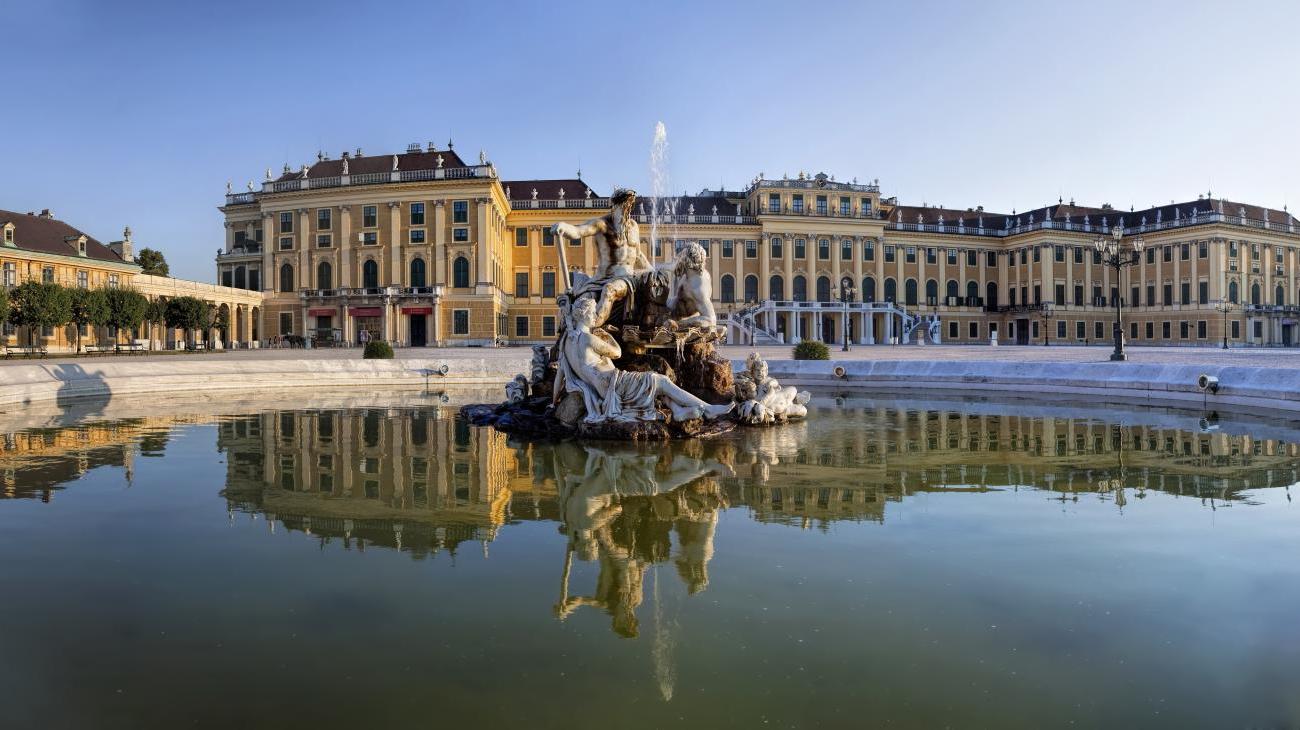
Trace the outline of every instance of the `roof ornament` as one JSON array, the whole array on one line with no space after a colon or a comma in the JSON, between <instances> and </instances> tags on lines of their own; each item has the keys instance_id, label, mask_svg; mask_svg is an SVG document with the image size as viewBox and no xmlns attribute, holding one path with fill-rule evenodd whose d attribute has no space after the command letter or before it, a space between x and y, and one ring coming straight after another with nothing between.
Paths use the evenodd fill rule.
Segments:
<instances>
[{"instance_id":1,"label":"roof ornament","mask_svg":"<svg viewBox=\"0 0 1300 730\"><path fill-rule=\"evenodd\" d=\"M507 199L511 199L511 188L510 186L506 186L505 191L507 198Z\"/></svg>"},{"instance_id":2,"label":"roof ornament","mask_svg":"<svg viewBox=\"0 0 1300 730\"><path fill-rule=\"evenodd\" d=\"M391 159L392 163L392 171L398 171L399 167L399 160L398 155L394 154Z\"/></svg>"},{"instance_id":3,"label":"roof ornament","mask_svg":"<svg viewBox=\"0 0 1300 730\"><path fill-rule=\"evenodd\" d=\"M479 157L479 164L482 165L486 164L487 160L485 150L480 149L478 157Z\"/></svg>"},{"instance_id":4,"label":"roof ornament","mask_svg":"<svg viewBox=\"0 0 1300 730\"><path fill-rule=\"evenodd\" d=\"M858 183L858 179L856 176L852 178L852 183L855 185L859 184Z\"/></svg>"},{"instance_id":5,"label":"roof ornament","mask_svg":"<svg viewBox=\"0 0 1300 730\"><path fill-rule=\"evenodd\" d=\"M124 241L130 241L132 233L131 229L128 225L124 227L123 233L123 237Z\"/></svg>"},{"instance_id":6,"label":"roof ornament","mask_svg":"<svg viewBox=\"0 0 1300 730\"><path fill-rule=\"evenodd\" d=\"M359 157L358 158L363 156L363 152L361 147L357 147L355 153L355 157Z\"/></svg>"},{"instance_id":7,"label":"roof ornament","mask_svg":"<svg viewBox=\"0 0 1300 730\"><path fill-rule=\"evenodd\" d=\"M269 183L272 179L272 171L270 167L267 167L265 174L265 180Z\"/></svg>"},{"instance_id":8,"label":"roof ornament","mask_svg":"<svg viewBox=\"0 0 1300 730\"><path fill-rule=\"evenodd\" d=\"M1144 214L1141 218L1141 226L1145 227L1147 224L1147 218Z\"/></svg>"},{"instance_id":9,"label":"roof ornament","mask_svg":"<svg viewBox=\"0 0 1300 730\"><path fill-rule=\"evenodd\" d=\"M736 206L736 215L738 216L742 215L741 203L737 203Z\"/></svg>"},{"instance_id":10,"label":"roof ornament","mask_svg":"<svg viewBox=\"0 0 1300 730\"><path fill-rule=\"evenodd\" d=\"M1085 227L1091 226L1090 221L1090 215L1086 214L1084 218L1084 223Z\"/></svg>"},{"instance_id":11,"label":"roof ornament","mask_svg":"<svg viewBox=\"0 0 1300 730\"><path fill-rule=\"evenodd\" d=\"M716 205L712 205L712 215L716 217L718 213L717 214L717 210L718 210Z\"/></svg>"},{"instance_id":12,"label":"roof ornament","mask_svg":"<svg viewBox=\"0 0 1300 730\"><path fill-rule=\"evenodd\" d=\"M1106 216L1103 216L1102 221L1102 229L1105 230L1109 228L1107 218Z\"/></svg>"},{"instance_id":13,"label":"roof ornament","mask_svg":"<svg viewBox=\"0 0 1300 730\"><path fill-rule=\"evenodd\" d=\"M308 179L309 173L308 166L304 163L301 168L300 175L300 179Z\"/></svg>"},{"instance_id":14,"label":"roof ornament","mask_svg":"<svg viewBox=\"0 0 1300 730\"><path fill-rule=\"evenodd\" d=\"M984 224L982 215L978 216L978 226L979 230L984 228Z\"/></svg>"},{"instance_id":15,"label":"roof ornament","mask_svg":"<svg viewBox=\"0 0 1300 730\"><path fill-rule=\"evenodd\" d=\"M447 145L447 149L451 151L454 147L453 141L449 135L449 139Z\"/></svg>"},{"instance_id":16,"label":"roof ornament","mask_svg":"<svg viewBox=\"0 0 1300 730\"><path fill-rule=\"evenodd\" d=\"M695 209L693 203L688 206L688 214L693 216L695 212Z\"/></svg>"},{"instance_id":17,"label":"roof ornament","mask_svg":"<svg viewBox=\"0 0 1300 730\"><path fill-rule=\"evenodd\" d=\"M433 142L429 141L426 146L426 152L435 152L435 146Z\"/></svg>"},{"instance_id":18,"label":"roof ornament","mask_svg":"<svg viewBox=\"0 0 1300 730\"><path fill-rule=\"evenodd\" d=\"M917 217L917 224L919 225L923 224L923 214L918 212Z\"/></svg>"},{"instance_id":19,"label":"roof ornament","mask_svg":"<svg viewBox=\"0 0 1300 730\"><path fill-rule=\"evenodd\" d=\"M250 179L247 183L247 184L246 188L248 192L253 192L254 190L254 182Z\"/></svg>"},{"instance_id":20,"label":"roof ornament","mask_svg":"<svg viewBox=\"0 0 1300 730\"><path fill-rule=\"evenodd\" d=\"M593 195L593 191L589 188L591 187L586 187L585 190L585 198L590 199Z\"/></svg>"},{"instance_id":21,"label":"roof ornament","mask_svg":"<svg viewBox=\"0 0 1300 730\"><path fill-rule=\"evenodd\" d=\"M226 182L226 194L228 195L232 194L232 184L229 178Z\"/></svg>"},{"instance_id":22,"label":"roof ornament","mask_svg":"<svg viewBox=\"0 0 1300 730\"><path fill-rule=\"evenodd\" d=\"M444 160L443 156L439 154L436 159L436 163L438 168L442 168L444 164Z\"/></svg>"},{"instance_id":23,"label":"roof ornament","mask_svg":"<svg viewBox=\"0 0 1300 730\"><path fill-rule=\"evenodd\" d=\"M287 162L283 165L282 174L287 174L290 172L290 168Z\"/></svg>"},{"instance_id":24,"label":"roof ornament","mask_svg":"<svg viewBox=\"0 0 1300 730\"><path fill-rule=\"evenodd\" d=\"M1156 224L1160 224L1162 221L1163 213L1163 209L1157 209Z\"/></svg>"},{"instance_id":25,"label":"roof ornament","mask_svg":"<svg viewBox=\"0 0 1300 730\"><path fill-rule=\"evenodd\" d=\"M558 192L558 196L561 201L565 198L565 191L563 187L560 187Z\"/></svg>"},{"instance_id":26,"label":"roof ornament","mask_svg":"<svg viewBox=\"0 0 1300 730\"><path fill-rule=\"evenodd\" d=\"M536 188L531 189L531 199L535 201L538 197L538 192Z\"/></svg>"},{"instance_id":27,"label":"roof ornament","mask_svg":"<svg viewBox=\"0 0 1300 730\"><path fill-rule=\"evenodd\" d=\"M341 175L349 175L350 171L349 160L345 155L342 160L342 168Z\"/></svg>"},{"instance_id":28,"label":"roof ornament","mask_svg":"<svg viewBox=\"0 0 1300 730\"><path fill-rule=\"evenodd\" d=\"M318 150L317 157L317 161L322 161L326 158L322 150Z\"/></svg>"},{"instance_id":29,"label":"roof ornament","mask_svg":"<svg viewBox=\"0 0 1300 730\"><path fill-rule=\"evenodd\" d=\"M940 227L944 226L945 222L944 216L940 212L938 219L938 224Z\"/></svg>"}]
</instances>

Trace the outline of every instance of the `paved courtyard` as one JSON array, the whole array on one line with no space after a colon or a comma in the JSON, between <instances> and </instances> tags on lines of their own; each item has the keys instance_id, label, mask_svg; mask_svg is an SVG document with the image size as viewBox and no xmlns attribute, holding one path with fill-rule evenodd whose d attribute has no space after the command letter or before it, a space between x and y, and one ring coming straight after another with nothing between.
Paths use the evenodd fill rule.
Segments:
<instances>
[{"instance_id":1,"label":"paved courtyard","mask_svg":"<svg viewBox=\"0 0 1300 730\"><path fill-rule=\"evenodd\" d=\"M830 354L834 360L932 360L965 361L1063 362L1073 363L1106 361L1111 351L1109 346L1045 346L878 345L874 346L854 346L848 354L833 345ZM265 349L204 353L163 353L155 354L66 357L54 356L42 359L13 358L0 361L0 365L78 363L85 365L101 362L185 362L211 360L226 362L242 360L360 359L361 351L357 348L311 350L293 349ZM1245 348L1225 350L1207 347L1137 347L1128 349L1132 362L1180 364L1234 365L1277 368L1300 368L1300 349L1275 349ZM397 357L446 359L511 357L528 357L527 348L398 348ZM790 359L790 346L725 346L719 349L729 358L739 359L755 349L769 360Z\"/></svg>"}]
</instances>

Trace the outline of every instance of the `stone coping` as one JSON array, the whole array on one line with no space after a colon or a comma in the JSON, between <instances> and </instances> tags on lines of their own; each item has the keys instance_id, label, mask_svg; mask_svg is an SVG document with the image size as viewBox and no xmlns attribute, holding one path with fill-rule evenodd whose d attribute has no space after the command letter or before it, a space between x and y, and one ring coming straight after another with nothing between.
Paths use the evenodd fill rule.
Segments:
<instances>
[{"instance_id":1,"label":"stone coping","mask_svg":"<svg viewBox=\"0 0 1300 730\"><path fill-rule=\"evenodd\" d=\"M1300 369L1243 366L1092 362L1022 362L966 360L859 360L813 361L776 360L768 362L771 374L786 385L850 392L883 392L896 394L903 390L921 393L998 394L1005 398L1049 399L1067 397L1095 402L1131 405L1178 405L1184 408L1230 409L1258 409L1282 412L1300 412ZM1197 386L1202 374L1220 379L1218 393L1206 393ZM738 369L744 362L738 359L732 363Z\"/></svg>"}]
</instances>

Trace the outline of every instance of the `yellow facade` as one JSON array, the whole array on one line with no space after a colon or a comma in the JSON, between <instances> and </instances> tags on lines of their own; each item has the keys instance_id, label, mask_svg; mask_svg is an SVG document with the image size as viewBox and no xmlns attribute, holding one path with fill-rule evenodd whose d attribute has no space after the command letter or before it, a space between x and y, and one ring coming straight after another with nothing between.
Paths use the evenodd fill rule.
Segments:
<instances>
[{"instance_id":1,"label":"yellow facade","mask_svg":"<svg viewBox=\"0 0 1300 730\"><path fill-rule=\"evenodd\" d=\"M1300 231L1290 213L1208 197L1134 212L1062 202L1019 214L905 205L881 196L879 186L802 174L778 180L758 178L742 191L713 191L656 202L642 197L637 214L645 253L655 262L667 262L685 242L698 242L708 250L716 307L727 318L732 341L789 342L812 338L830 342L914 342L927 330L934 341L964 343L1047 343L1054 340L1083 344L1110 341L1116 297L1124 306L1125 335L1131 345L1214 345L1226 338L1236 344L1295 345L1300 339ZM578 222L608 212L608 198L596 195L581 179L502 181L492 163L462 164L452 150L413 147L401 155L317 159L317 164L266 181L260 190L226 196L227 243L217 260L222 284L260 290L267 296L262 331L268 334L311 334L355 343L361 332L402 345L480 345L546 342L554 331L554 297L562 280L550 226L559 221ZM1147 247L1140 264L1119 273L1103 264L1092 243L1119 224L1129 242L1140 235ZM592 241L566 245L570 269L593 272L598 257ZM846 284L854 291L847 306L839 300ZM383 171L341 175L348 167ZM1233 304L1226 316L1214 307L1220 301Z\"/></svg>"}]
</instances>

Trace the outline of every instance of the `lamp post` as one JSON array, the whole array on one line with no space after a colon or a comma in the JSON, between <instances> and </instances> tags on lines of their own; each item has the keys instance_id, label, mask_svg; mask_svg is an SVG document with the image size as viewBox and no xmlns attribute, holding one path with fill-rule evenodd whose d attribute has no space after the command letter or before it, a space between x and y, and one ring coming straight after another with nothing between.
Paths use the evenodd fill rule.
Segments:
<instances>
[{"instance_id":1,"label":"lamp post","mask_svg":"<svg viewBox=\"0 0 1300 730\"><path fill-rule=\"evenodd\" d=\"M1114 269L1117 293L1122 290L1120 278L1121 272L1125 267L1140 263L1140 255L1144 247L1144 240L1139 236L1133 239L1127 248L1122 243L1124 232L1121 226L1117 225L1111 228L1110 237L1100 236L1094 241L1094 246L1101 255L1103 264ZM1124 361L1128 359L1124 349L1124 341L1121 316L1121 297L1115 295L1115 319L1113 331L1115 348L1109 359L1113 361Z\"/></svg>"},{"instance_id":2,"label":"lamp post","mask_svg":"<svg viewBox=\"0 0 1300 730\"><path fill-rule=\"evenodd\" d=\"M839 297L843 306L843 328L844 334L842 352L850 352L851 328L849 306L858 291L852 286L852 279L845 277L840 281L839 293Z\"/></svg>"},{"instance_id":3,"label":"lamp post","mask_svg":"<svg viewBox=\"0 0 1300 730\"><path fill-rule=\"evenodd\" d=\"M1223 332L1222 349L1229 349L1228 336L1228 315L1232 310L1233 306L1231 302L1224 300L1220 300L1214 304L1214 309L1223 314Z\"/></svg>"},{"instance_id":4,"label":"lamp post","mask_svg":"<svg viewBox=\"0 0 1300 730\"><path fill-rule=\"evenodd\" d=\"M1040 305L1040 312L1042 317L1044 336L1044 346L1050 346L1050 329L1049 325L1053 314L1051 304L1045 302Z\"/></svg>"}]
</instances>

